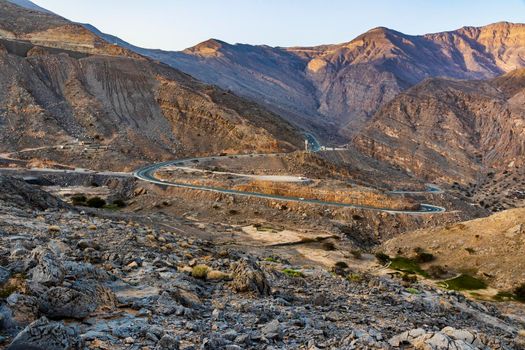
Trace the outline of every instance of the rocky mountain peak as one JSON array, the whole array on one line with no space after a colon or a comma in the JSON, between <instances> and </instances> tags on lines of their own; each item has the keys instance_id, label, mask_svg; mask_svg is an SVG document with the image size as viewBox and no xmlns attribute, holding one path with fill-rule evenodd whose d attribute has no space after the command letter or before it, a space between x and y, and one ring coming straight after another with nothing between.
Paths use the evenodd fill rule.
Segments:
<instances>
[{"instance_id":1,"label":"rocky mountain peak","mask_svg":"<svg viewBox=\"0 0 525 350\"><path fill-rule=\"evenodd\" d=\"M187 49L183 51L184 53L202 56L214 56L216 57L222 55L221 50L224 46L229 45L225 42L220 40L211 38L194 46Z\"/></svg>"}]
</instances>

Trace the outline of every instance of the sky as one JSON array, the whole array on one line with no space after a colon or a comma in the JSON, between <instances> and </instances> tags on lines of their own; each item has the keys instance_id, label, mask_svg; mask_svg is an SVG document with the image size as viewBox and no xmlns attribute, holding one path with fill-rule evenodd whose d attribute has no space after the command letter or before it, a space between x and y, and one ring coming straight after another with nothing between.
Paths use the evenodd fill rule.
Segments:
<instances>
[{"instance_id":1,"label":"sky","mask_svg":"<svg viewBox=\"0 0 525 350\"><path fill-rule=\"evenodd\" d=\"M170 50L181 50L211 38L215 38L231 43L264 44L275 46L306 46L347 42L371 28L383 26L408 34L422 34L456 29L465 26L479 26L501 21L525 23L525 0L238 0L32 0L37 4L73 21L92 24L103 32L115 35L137 46Z\"/></svg>"}]
</instances>

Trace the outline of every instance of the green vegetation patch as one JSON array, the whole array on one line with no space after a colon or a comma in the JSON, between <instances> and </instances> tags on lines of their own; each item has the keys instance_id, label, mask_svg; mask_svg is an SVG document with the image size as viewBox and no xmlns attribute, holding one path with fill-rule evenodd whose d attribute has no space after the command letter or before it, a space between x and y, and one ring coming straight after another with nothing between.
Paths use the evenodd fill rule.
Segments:
<instances>
[{"instance_id":1,"label":"green vegetation patch","mask_svg":"<svg viewBox=\"0 0 525 350\"><path fill-rule=\"evenodd\" d=\"M463 274L459 276L442 282L439 285L447 289L459 291L468 290L474 290L485 289L487 286L485 282L481 280L466 274Z\"/></svg>"},{"instance_id":2,"label":"green vegetation patch","mask_svg":"<svg viewBox=\"0 0 525 350\"><path fill-rule=\"evenodd\" d=\"M429 277L428 273L422 269L417 262L411 259L399 256L394 258L390 259L390 268L396 270L407 273L418 274L424 277Z\"/></svg>"},{"instance_id":3,"label":"green vegetation patch","mask_svg":"<svg viewBox=\"0 0 525 350\"><path fill-rule=\"evenodd\" d=\"M267 262L279 263L279 260L276 258L271 256L266 258L263 260Z\"/></svg>"},{"instance_id":4,"label":"green vegetation patch","mask_svg":"<svg viewBox=\"0 0 525 350\"><path fill-rule=\"evenodd\" d=\"M508 301L517 300L516 296L512 293L507 291L500 291L492 298L496 301Z\"/></svg>"},{"instance_id":5,"label":"green vegetation patch","mask_svg":"<svg viewBox=\"0 0 525 350\"><path fill-rule=\"evenodd\" d=\"M364 279L362 275L355 273L350 273L347 277L348 280L352 282L360 282Z\"/></svg>"},{"instance_id":6,"label":"green vegetation patch","mask_svg":"<svg viewBox=\"0 0 525 350\"><path fill-rule=\"evenodd\" d=\"M304 274L300 271L289 268L286 268L281 271L287 276L296 278L299 277L304 277Z\"/></svg>"},{"instance_id":7,"label":"green vegetation patch","mask_svg":"<svg viewBox=\"0 0 525 350\"><path fill-rule=\"evenodd\" d=\"M494 300L499 301L519 301L517 302L525 303L525 282L517 287L512 291L499 291L493 298Z\"/></svg>"},{"instance_id":8,"label":"green vegetation patch","mask_svg":"<svg viewBox=\"0 0 525 350\"><path fill-rule=\"evenodd\" d=\"M197 265L192 268L192 274L191 272L192 277L199 279L204 279L208 273L209 267L205 265Z\"/></svg>"}]
</instances>

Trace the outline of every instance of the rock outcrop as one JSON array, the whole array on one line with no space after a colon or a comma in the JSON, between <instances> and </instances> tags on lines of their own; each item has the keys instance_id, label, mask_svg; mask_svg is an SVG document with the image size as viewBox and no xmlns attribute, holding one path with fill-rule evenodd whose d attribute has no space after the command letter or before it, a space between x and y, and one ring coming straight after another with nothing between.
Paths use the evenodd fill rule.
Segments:
<instances>
[{"instance_id":1,"label":"rock outcrop","mask_svg":"<svg viewBox=\"0 0 525 350\"><path fill-rule=\"evenodd\" d=\"M22 332L21 331L12 342L8 349L40 349L73 350L80 350L84 349L84 343L80 337L77 330L58 322L52 322L43 317L28 325Z\"/></svg>"},{"instance_id":2,"label":"rock outcrop","mask_svg":"<svg viewBox=\"0 0 525 350\"><path fill-rule=\"evenodd\" d=\"M257 263L248 259L241 259L233 265L232 275L233 275L232 287L235 291L242 292L254 292L260 295L269 295L271 291L271 288L264 273L257 264Z\"/></svg>"},{"instance_id":3,"label":"rock outcrop","mask_svg":"<svg viewBox=\"0 0 525 350\"><path fill-rule=\"evenodd\" d=\"M407 170L420 177L430 181L457 182L462 184L475 183L491 172L497 172L519 167L524 163L525 147L525 115L522 107L524 99L523 88L519 88L525 79L517 72L513 72L494 80L480 81L457 81L442 79L429 79L401 94L380 110L366 128L356 135L354 142L361 152L378 159L383 160Z\"/></svg>"}]
</instances>

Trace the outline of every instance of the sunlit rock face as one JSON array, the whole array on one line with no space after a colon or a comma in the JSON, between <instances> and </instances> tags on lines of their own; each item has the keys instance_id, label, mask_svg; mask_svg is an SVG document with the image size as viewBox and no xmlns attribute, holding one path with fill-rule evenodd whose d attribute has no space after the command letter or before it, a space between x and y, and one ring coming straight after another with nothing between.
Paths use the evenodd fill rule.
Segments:
<instances>
[{"instance_id":1,"label":"sunlit rock face","mask_svg":"<svg viewBox=\"0 0 525 350\"><path fill-rule=\"evenodd\" d=\"M253 98L281 112L292 121L309 126L319 124L329 128L330 132L349 136L360 130L378 109L401 92L429 77L447 77L459 79L483 79L495 77L524 65L525 45L525 25L502 22L478 28L465 27L455 31L417 36L411 36L382 27L373 29L347 43L314 47L277 48L239 44L233 45L212 39L179 53L152 51L147 54L184 71L202 80L230 89L236 93Z\"/></svg>"}]
</instances>

